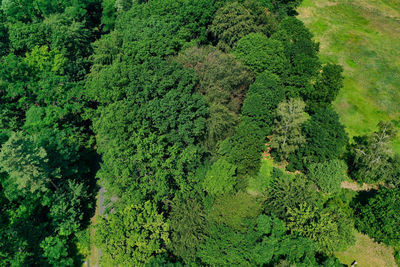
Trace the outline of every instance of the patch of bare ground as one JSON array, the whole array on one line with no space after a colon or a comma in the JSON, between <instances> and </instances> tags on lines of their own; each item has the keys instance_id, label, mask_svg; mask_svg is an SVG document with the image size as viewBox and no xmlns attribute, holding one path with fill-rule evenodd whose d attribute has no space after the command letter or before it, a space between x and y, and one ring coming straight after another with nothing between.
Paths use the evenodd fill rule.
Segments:
<instances>
[{"instance_id":1,"label":"patch of bare ground","mask_svg":"<svg viewBox=\"0 0 400 267\"><path fill-rule=\"evenodd\" d=\"M381 184L382 186L383 184L384 183L368 184L364 183L360 186L358 183L349 181L344 181L341 183L341 187L345 189L349 189L355 191L364 191L377 190Z\"/></svg>"}]
</instances>

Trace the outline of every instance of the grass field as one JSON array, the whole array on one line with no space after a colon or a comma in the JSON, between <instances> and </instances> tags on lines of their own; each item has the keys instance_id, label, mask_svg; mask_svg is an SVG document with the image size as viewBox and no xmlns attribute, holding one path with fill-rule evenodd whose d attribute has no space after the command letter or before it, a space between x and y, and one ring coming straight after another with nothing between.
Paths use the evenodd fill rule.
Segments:
<instances>
[{"instance_id":1,"label":"grass field","mask_svg":"<svg viewBox=\"0 0 400 267\"><path fill-rule=\"evenodd\" d=\"M313 33L316 40L320 42L321 59L325 63L329 62L341 64L345 70L345 77L344 86L335 102L335 106L350 136L365 134L374 131L379 120L398 120L400 113L400 0L305 0L298 10L299 16ZM400 137L398 137L394 145L396 153L400 153ZM400 130L400 122L396 125Z\"/></svg>"},{"instance_id":2,"label":"grass field","mask_svg":"<svg viewBox=\"0 0 400 267\"><path fill-rule=\"evenodd\" d=\"M360 267L397 267L395 260L393 256L393 249L385 246L381 244L375 243L372 239L365 235L356 232L356 244L352 246L343 252L339 252L335 253L342 263L350 266L353 261L356 260L358 264L355 266Z\"/></svg>"}]
</instances>

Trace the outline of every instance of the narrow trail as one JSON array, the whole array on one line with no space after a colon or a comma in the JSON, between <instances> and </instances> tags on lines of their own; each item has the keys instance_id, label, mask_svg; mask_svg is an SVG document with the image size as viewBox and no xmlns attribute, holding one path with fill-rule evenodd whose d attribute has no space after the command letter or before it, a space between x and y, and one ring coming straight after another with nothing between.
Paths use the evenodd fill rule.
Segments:
<instances>
[{"instance_id":1,"label":"narrow trail","mask_svg":"<svg viewBox=\"0 0 400 267\"><path fill-rule=\"evenodd\" d=\"M101 187L99 191L98 200L98 215L100 216L104 215L105 210L104 203L104 195L105 191L104 187ZM98 259L100 259L102 255L102 250L100 249L98 249ZM101 266L97 262L95 266L97 267Z\"/></svg>"},{"instance_id":2,"label":"narrow trail","mask_svg":"<svg viewBox=\"0 0 400 267\"><path fill-rule=\"evenodd\" d=\"M369 184L363 183L361 187L357 182L344 181L341 183L341 187L345 189L349 189L355 191L369 191L373 189L378 189L380 184L381 183L373 184Z\"/></svg>"}]
</instances>

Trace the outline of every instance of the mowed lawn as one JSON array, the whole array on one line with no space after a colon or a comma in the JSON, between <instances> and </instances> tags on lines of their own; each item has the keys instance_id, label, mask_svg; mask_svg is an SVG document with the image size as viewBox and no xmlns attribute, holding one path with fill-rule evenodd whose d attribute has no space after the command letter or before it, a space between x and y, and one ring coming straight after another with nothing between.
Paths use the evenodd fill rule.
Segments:
<instances>
[{"instance_id":1,"label":"mowed lawn","mask_svg":"<svg viewBox=\"0 0 400 267\"><path fill-rule=\"evenodd\" d=\"M329 62L341 64L345 70L345 77L344 86L335 102L335 106L350 136L360 135L372 132L380 120L399 120L400 110L400 0L305 0L298 10L300 19L305 23L315 36L315 40L320 42L321 59L325 63ZM394 145L396 152L400 154L400 135ZM398 128L400 129L400 122L396 122Z\"/></svg>"},{"instance_id":2,"label":"mowed lawn","mask_svg":"<svg viewBox=\"0 0 400 267\"><path fill-rule=\"evenodd\" d=\"M335 253L342 263L349 266L354 262L352 261L357 261L357 267L397 267L393 254L393 249L382 244L377 243L367 236L356 232L356 244L352 246L343 252L339 252Z\"/></svg>"}]
</instances>

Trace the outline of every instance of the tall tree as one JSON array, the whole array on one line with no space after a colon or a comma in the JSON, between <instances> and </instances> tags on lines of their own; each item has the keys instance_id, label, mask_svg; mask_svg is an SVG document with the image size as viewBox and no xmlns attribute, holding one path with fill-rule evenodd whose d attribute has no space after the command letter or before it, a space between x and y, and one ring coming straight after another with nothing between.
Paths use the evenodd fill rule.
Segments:
<instances>
[{"instance_id":1,"label":"tall tree","mask_svg":"<svg viewBox=\"0 0 400 267\"><path fill-rule=\"evenodd\" d=\"M284 53L284 47L280 41L272 39L267 38L264 34L260 33L250 33L239 40L233 52L237 58L241 60L253 71L257 74L267 70L275 74L283 76L289 62L287 60Z\"/></svg>"},{"instance_id":2,"label":"tall tree","mask_svg":"<svg viewBox=\"0 0 400 267\"><path fill-rule=\"evenodd\" d=\"M183 199L179 197L173 202L170 216L169 214L171 234L171 241L169 246L175 255L183 259L184 262L189 265L194 263L196 260L196 254L201 244L206 236L206 233L208 229L206 218L206 214L201 204L195 199Z\"/></svg>"},{"instance_id":3,"label":"tall tree","mask_svg":"<svg viewBox=\"0 0 400 267\"><path fill-rule=\"evenodd\" d=\"M304 111L305 107L305 103L299 99L290 99L290 100L280 103L277 108L277 118L275 122L275 125L271 139L271 146L279 156L283 159L288 159L289 155L297 150L300 146L306 142L305 136L303 134L301 130L301 126L307 119L307 115Z\"/></svg>"},{"instance_id":4,"label":"tall tree","mask_svg":"<svg viewBox=\"0 0 400 267\"><path fill-rule=\"evenodd\" d=\"M400 234L398 229L400 228L400 201L399 203L400 192L400 188L387 188L381 187L377 193L371 197L366 199L361 196L353 204L355 211L356 219L355 223L357 228L380 242L397 247L400 247Z\"/></svg>"},{"instance_id":5,"label":"tall tree","mask_svg":"<svg viewBox=\"0 0 400 267\"><path fill-rule=\"evenodd\" d=\"M227 2L227 4L219 9L217 11L211 25L209 29L211 33L214 37L218 43L217 46L223 50L228 51L235 46L237 41L248 34L252 32L257 32L258 28L256 23L250 11L238 2Z\"/></svg>"},{"instance_id":6,"label":"tall tree","mask_svg":"<svg viewBox=\"0 0 400 267\"><path fill-rule=\"evenodd\" d=\"M50 190L52 185L54 190L58 188L51 179L59 178L59 174L49 169L47 154L44 149L35 145L33 138L24 136L21 132L13 133L7 142L2 146L0 154L0 164L3 171L7 172L10 178L18 187L22 192L33 193L41 192L43 193Z\"/></svg>"},{"instance_id":7,"label":"tall tree","mask_svg":"<svg viewBox=\"0 0 400 267\"><path fill-rule=\"evenodd\" d=\"M393 151L391 146L391 142L396 135L397 132L392 123L383 121L378 124L379 130L368 136L355 138L356 143L352 146L351 153L351 174L357 181L364 182L373 182L386 180L391 174L390 159L393 155Z\"/></svg>"},{"instance_id":8,"label":"tall tree","mask_svg":"<svg viewBox=\"0 0 400 267\"><path fill-rule=\"evenodd\" d=\"M101 218L98 224L96 232L96 244L103 250L102 262L107 265L141 266L149 262L152 257L165 251L165 246L170 243L168 234L169 226L163 219L163 215L158 213L155 205L148 201L139 205L128 205L122 210L114 214L110 214L107 219Z\"/></svg>"}]
</instances>

